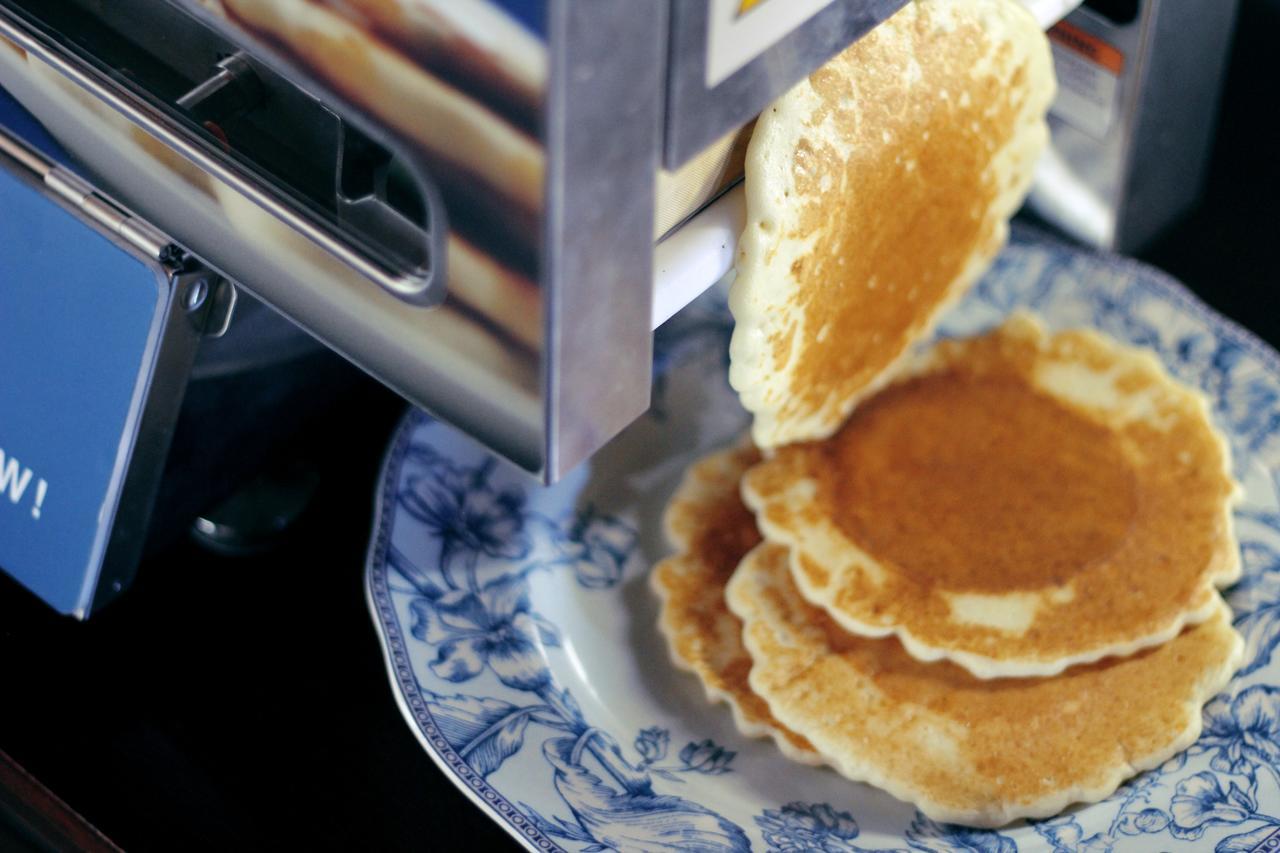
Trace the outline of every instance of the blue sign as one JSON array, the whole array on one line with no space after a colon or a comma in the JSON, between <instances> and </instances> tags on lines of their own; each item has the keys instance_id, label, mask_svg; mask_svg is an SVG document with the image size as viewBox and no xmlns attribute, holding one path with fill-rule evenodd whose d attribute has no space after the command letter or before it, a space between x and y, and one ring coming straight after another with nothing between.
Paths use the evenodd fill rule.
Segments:
<instances>
[{"instance_id":1,"label":"blue sign","mask_svg":"<svg viewBox=\"0 0 1280 853\"><path fill-rule=\"evenodd\" d=\"M167 304L168 289L157 268L128 253L0 166L0 567L59 610L83 618L91 607L134 439Z\"/></svg>"}]
</instances>

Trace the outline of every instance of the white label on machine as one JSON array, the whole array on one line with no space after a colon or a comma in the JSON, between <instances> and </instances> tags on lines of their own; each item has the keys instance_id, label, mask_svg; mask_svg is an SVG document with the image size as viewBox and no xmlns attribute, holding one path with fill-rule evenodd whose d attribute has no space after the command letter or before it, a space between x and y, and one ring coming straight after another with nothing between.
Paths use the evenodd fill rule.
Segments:
<instances>
[{"instance_id":1,"label":"white label on machine","mask_svg":"<svg viewBox=\"0 0 1280 853\"><path fill-rule=\"evenodd\" d=\"M1050 112L1088 135L1100 140L1105 137L1115 118L1124 57L1120 51L1092 34L1064 21L1057 24L1049 32L1059 90Z\"/></svg>"},{"instance_id":2,"label":"white label on machine","mask_svg":"<svg viewBox=\"0 0 1280 853\"><path fill-rule=\"evenodd\" d=\"M831 4L832 0L709 0L706 82L708 88L714 87L779 41L823 8Z\"/></svg>"}]
</instances>

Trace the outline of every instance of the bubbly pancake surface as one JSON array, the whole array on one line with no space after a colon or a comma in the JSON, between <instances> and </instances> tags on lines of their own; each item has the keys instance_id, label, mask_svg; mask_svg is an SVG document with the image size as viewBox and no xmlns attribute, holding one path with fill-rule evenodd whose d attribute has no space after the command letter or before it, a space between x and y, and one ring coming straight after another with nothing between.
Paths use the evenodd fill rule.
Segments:
<instances>
[{"instance_id":1,"label":"bubbly pancake surface","mask_svg":"<svg viewBox=\"0 0 1280 853\"><path fill-rule=\"evenodd\" d=\"M742 491L767 539L790 547L793 575L802 593L849 631L871 637L894 633L921 660L952 659L980 677L1050 675L1072 665L1165 642L1186 624L1206 620L1216 609L1216 588L1239 577L1239 555L1230 513L1236 494L1226 443L1212 427L1204 397L1175 383L1150 355L1118 346L1089 331L1049 335L1027 315L1016 315L1001 328L980 338L943 342L886 389L860 406L838 433L825 441L783 448L745 476Z\"/></svg>"},{"instance_id":2,"label":"bubbly pancake surface","mask_svg":"<svg viewBox=\"0 0 1280 853\"><path fill-rule=\"evenodd\" d=\"M764 701L751 690L747 681L752 662L741 642L742 624L725 606L724 587L743 556L761 541L754 518L739 498L741 475L760 459L758 451L749 444L714 453L690 467L667 508L664 519L668 537L678 552L655 566L649 581L661 601L659 624L675 663L699 676L710 699L730 705L738 730L751 737L770 736L786 756L809 765L822 761L806 739L786 729L775 720Z\"/></svg>"},{"instance_id":3,"label":"bubbly pancake surface","mask_svg":"<svg viewBox=\"0 0 1280 853\"><path fill-rule=\"evenodd\" d=\"M729 304L737 322L731 345L730 380L754 418L753 437L764 448L831 435L861 398L873 392L911 344L925 334L941 310L961 295L986 267L1007 237L1007 221L1028 189L1035 161L1048 136L1043 119L1054 90L1050 48L1036 21L1013 0L915 0L779 99L758 120L746 157L747 220Z\"/></svg>"},{"instance_id":4,"label":"bubbly pancake surface","mask_svg":"<svg viewBox=\"0 0 1280 853\"><path fill-rule=\"evenodd\" d=\"M1228 607L1215 595L1209 618L1156 649L1070 669L1055 678L982 680L950 662L921 663L892 638L874 639L848 634L800 595L790 575L786 548L764 542L743 560L727 587L728 606L744 623L744 643L754 661L749 683L783 725L805 736L842 774L877 786L915 805L933 820L994 827L1021 817L1046 817L1074 802L1092 802L1109 796L1125 778L1156 765L1190 745L1201 732L1201 705L1224 687L1240 663L1244 644L1231 625Z\"/></svg>"}]
</instances>

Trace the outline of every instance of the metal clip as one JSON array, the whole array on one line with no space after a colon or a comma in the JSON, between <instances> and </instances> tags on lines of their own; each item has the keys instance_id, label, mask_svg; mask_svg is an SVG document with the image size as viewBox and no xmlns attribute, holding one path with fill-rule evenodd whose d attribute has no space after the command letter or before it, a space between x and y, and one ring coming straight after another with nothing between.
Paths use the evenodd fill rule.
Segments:
<instances>
[{"instance_id":1,"label":"metal clip","mask_svg":"<svg viewBox=\"0 0 1280 853\"><path fill-rule=\"evenodd\" d=\"M265 90L246 57L241 53L236 53L220 61L216 66L218 70L212 76L177 99L176 105L189 112L200 122L219 122L254 108L265 99Z\"/></svg>"}]
</instances>

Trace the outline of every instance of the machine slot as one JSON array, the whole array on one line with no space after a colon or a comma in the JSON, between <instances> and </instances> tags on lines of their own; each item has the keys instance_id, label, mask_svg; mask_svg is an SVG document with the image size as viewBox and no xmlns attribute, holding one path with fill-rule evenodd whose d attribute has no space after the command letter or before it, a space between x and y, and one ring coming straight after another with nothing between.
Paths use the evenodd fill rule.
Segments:
<instances>
[{"instance_id":1,"label":"machine slot","mask_svg":"<svg viewBox=\"0 0 1280 853\"><path fill-rule=\"evenodd\" d=\"M213 158L232 161L293 208L402 282L397 295L410 297L426 288L429 279L443 280L443 252L431 248L442 244L443 210L427 213L436 196L421 168L411 167L389 146L369 136L296 83L258 61L195 16L174 5L145 0L0 0L0 7L10 9L46 37L170 119ZM403 286L405 278L419 283Z\"/></svg>"}]
</instances>

